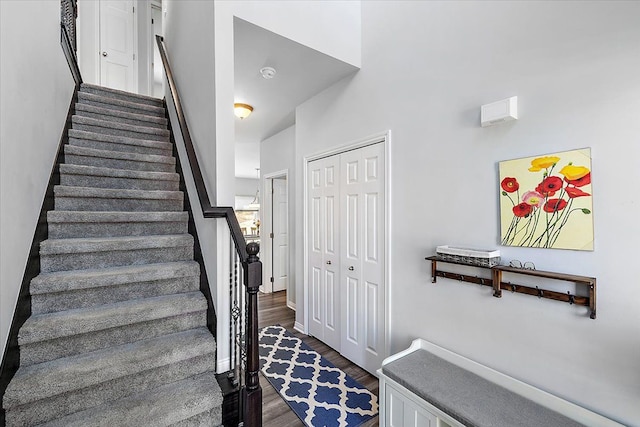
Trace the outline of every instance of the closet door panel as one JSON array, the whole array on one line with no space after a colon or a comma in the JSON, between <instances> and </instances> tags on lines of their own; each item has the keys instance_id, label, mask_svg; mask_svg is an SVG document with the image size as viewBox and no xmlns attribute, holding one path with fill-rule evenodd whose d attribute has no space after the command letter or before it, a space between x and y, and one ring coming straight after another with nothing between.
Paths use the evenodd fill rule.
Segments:
<instances>
[{"instance_id":1,"label":"closet door panel","mask_svg":"<svg viewBox=\"0 0 640 427\"><path fill-rule=\"evenodd\" d=\"M326 158L308 163L308 227L310 231L308 241L308 264L310 292L310 319L309 332L335 349L340 350L340 325L339 294L337 290L339 258L338 236L339 234L337 218L338 212L338 182L339 164L337 158Z\"/></svg>"},{"instance_id":2,"label":"closet door panel","mask_svg":"<svg viewBox=\"0 0 640 427\"><path fill-rule=\"evenodd\" d=\"M384 271L384 153L384 144L377 144L341 154L341 184L340 188L341 218L341 257L340 270L344 297L342 314L348 323L348 328L343 331L341 354L373 373L379 367L384 356L380 350L384 340L384 289L383 285Z\"/></svg>"}]
</instances>

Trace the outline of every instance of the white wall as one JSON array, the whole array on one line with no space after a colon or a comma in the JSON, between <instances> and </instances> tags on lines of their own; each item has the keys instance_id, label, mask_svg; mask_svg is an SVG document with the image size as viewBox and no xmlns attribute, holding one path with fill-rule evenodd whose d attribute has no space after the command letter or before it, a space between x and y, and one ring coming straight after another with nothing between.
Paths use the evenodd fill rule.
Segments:
<instances>
[{"instance_id":1,"label":"white wall","mask_svg":"<svg viewBox=\"0 0 640 427\"><path fill-rule=\"evenodd\" d=\"M261 142L260 154L261 176L288 169L290 174L293 174L295 167L295 125L294 125Z\"/></svg>"},{"instance_id":2,"label":"white wall","mask_svg":"<svg viewBox=\"0 0 640 427\"><path fill-rule=\"evenodd\" d=\"M138 94L150 95L151 66L150 61L150 51L155 45L155 40L151 40L151 9L149 0L135 0L135 18L138 31L137 44L137 54L136 59L138 79Z\"/></svg>"},{"instance_id":3,"label":"white wall","mask_svg":"<svg viewBox=\"0 0 640 427\"><path fill-rule=\"evenodd\" d=\"M230 2L221 1L221 6L230 9L235 16L314 49L359 68L361 64L361 54L360 1L354 1L334 0L330 1L298 0L294 2L288 0L272 1L247 1L242 0Z\"/></svg>"},{"instance_id":4,"label":"white wall","mask_svg":"<svg viewBox=\"0 0 640 427\"><path fill-rule=\"evenodd\" d=\"M256 178L255 179L249 178L235 178L236 192L236 196L249 196L254 197L260 181Z\"/></svg>"},{"instance_id":5,"label":"white wall","mask_svg":"<svg viewBox=\"0 0 640 427\"><path fill-rule=\"evenodd\" d=\"M264 176L287 170L288 176L288 207L289 229L289 287L287 290L287 300L296 305L296 293L297 273L295 268L296 250L296 240L294 237L296 215L295 210L296 206L295 199L296 192L295 177L295 125L294 125L261 142L260 153L260 160L262 181L264 184ZM261 247L265 248L267 244L265 233L262 233L261 243ZM262 217L267 218L267 214L263 212ZM268 256L266 261L270 262Z\"/></svg>"},{"instance_id":6,"label":"white wall","mask_svg":"<svg viewBox=\"0 0 640 427\"><path fill-rule=\"evenodd\" d=\"M191 135L211 202L215 206L217 191L216 176L218 156L216 150L216 97L214 69L214 30L212 24L214 17L214 2L194 1L170 1L164 0L163 7L165 11L163 27L166 48ZM227 283L224 267L229 264L219 260L228 249L228 233L223 220L204 219L200 207L185 151L168 84L166 97L185 179L206 267L219 326L217 335L218 347L218 370L224 371L226 367L219 362L228 351L228 327L222 327L229 322L228 313L225 309L228 305L228 289L215 283ZM227 186L233 189L235 183L233 179L227 182Z\"/></svg>"},{"instance_id":7,"label":"white wall","mask_svg":"<svg viewBox=\"0 0 640 427\"><path fill-rule=\"evenodd\" d=\"M640 2L362 2L362 70L300 106L296 116L296 165L301 166L304 156L390 129L392 133L391 148L391 233L391 351L404 349L414 337L421 337L626 424L640 425L640 308L640 292L634 271L640 227L637 218L640 145L637 140L640 133ZM501 299L493 298L489 289L444 279L431 285L429 264L423 260L441 244L499 248L497 161L585 147L593 149L595 251L587 252L500 247L504 260L533 261L539 269L595 276L598 281L598 319L590 320L586 308L506 292ZM480 105L517 94L521 120L489 128L479 127ZM296 186L296 246L302 247L303 188ZM303 289L299 286L296 321L303 321ZM302 251L298 251L295 271L303 271ZM296 169L296 183L303 183L302 168Z\"/></svg>"},{"instance_id":8,"label":"white wall","mask_svg":"<svg viewBox=\"0 0 640 427\"><path fill-rule=\"evenodd\" d=\"M234 193L228 184L235 177L234 168L234 146L228 142L235 140L234 117L231 106L234 102L234 73L233 20L234 16L243 19L355 66L360 67L360 1L240 1L215 1L215 80L217 113L216 137L219 142L217 149L216 174L218 178L217 197L219 204L232 205Z\"/></svg>"},{"instance_id":9,"label":"white wall","mask_svg":"<svg viewBox=\"0 0 640 427\"><path fill-rule=\"evenodd\" d=\"M0 2L0 233L0 341L4 352L8 334L31 243L67 114L74 87L74 83L60 44L60 3L48 1L4 1Z\"/></svg>"},{"instance_id":10,"label":"white wall","mask_svg":"<svg viewBox=\"0 0 640 427\"><path fill-rule=\"evenodd\" d=\"M95 0L78 0L77 37L77 52L79 67L81 71L84 83L99 84L100 80L99 31L99 2Z\"/></svg>"}]
</instances>

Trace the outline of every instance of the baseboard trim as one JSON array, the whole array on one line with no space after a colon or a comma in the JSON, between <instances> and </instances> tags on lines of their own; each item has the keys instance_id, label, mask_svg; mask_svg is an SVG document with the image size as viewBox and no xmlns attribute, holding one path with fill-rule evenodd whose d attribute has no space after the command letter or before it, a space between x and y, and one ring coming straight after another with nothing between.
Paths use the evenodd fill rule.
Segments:
<instances>
[{"instance_id":1,"label":"baseboard trim","mask_svg":"<svg viewBox=\"0 0 640 427\"><path fill-rule=\"evenodd\" d=\"M229 357L225 357L227 358L218 359L216 363L216 372L221 373L230 371L231 362Z\"/></svg>"},{"instance_id":2,"label":"baseboard trim","mask_svg":"<svg viewBox=\"0 0 640 427\"><path fill-rule=\"evenodd\" d=\"M295 330L301 333L306 334L307 334L305 330L304 325L296 321L294 325L294 330Z\"/></svg>"}]
</instances>

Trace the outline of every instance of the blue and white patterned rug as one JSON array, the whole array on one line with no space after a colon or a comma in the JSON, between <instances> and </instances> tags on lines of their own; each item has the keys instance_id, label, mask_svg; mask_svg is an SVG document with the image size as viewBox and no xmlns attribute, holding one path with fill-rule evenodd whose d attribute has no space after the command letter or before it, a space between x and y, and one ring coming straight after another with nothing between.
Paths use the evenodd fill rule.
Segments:
<instances>
[{"instance_id":1,"label":"blue and white patterned rug","mask_svg":"<svg viewBox=\"0 0 640 427\"><path fill-rule=\"evenodd\" d=\"M261 370L264 375L306 425L314 427L344 426L355 427L370 419L378 414L377 397L352 378L336 367L298 338L292 335L282 326L270 326L262 329L259 334L259 346Z\"/></svg>"}]
</instances>

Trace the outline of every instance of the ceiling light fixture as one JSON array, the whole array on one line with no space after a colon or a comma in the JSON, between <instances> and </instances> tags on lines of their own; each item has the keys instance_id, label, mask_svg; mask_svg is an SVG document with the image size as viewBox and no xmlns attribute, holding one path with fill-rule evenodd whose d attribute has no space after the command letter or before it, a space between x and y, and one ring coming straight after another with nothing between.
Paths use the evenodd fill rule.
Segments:
<instances>
[{"instance_id":1,"label":"ceiling light fixture","mask_svg":"<svg viewBox=\"0 0 640 427\"><path fill-rule=\"evenodd\" d=\"M260 72L263 78L266 79L270 79L274 78L276 74L276 70L274 68L270 67L264 67L260 69Z\"/></svg>"},{"instance_id":2,"label":"ceiling light fixture","mask_svg":"<svg viewBox=\"0 0 640 427\"><path fill-rule=\"evenodd\" d=\"M235 103L234 106L234 113L238 118L243 119L249 116L253 110L253 107L250 105L242 103Z\"/></svg>"}]
</instances>

